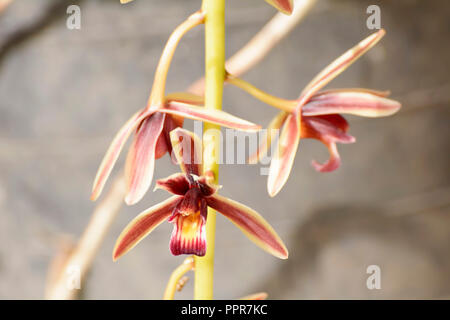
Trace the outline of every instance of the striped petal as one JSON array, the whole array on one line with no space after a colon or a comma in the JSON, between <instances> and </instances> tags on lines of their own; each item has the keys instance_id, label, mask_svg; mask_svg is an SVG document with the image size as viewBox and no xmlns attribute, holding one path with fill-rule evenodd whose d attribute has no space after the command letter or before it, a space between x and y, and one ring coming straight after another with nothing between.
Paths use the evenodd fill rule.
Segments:
<instances>
[{"instance_id":1,"label":"striped petal","mask_svg":"<svg viewBox=\"0 0 450 320\"><path fill-rule=\"evenodd\" d=\"M399 102L366 92L350 91L338 91L336 92L331 92L312 97L310 101L302 108L303 115L310 116L329 114L336 114L340 113L349 114L366 117L380 117L392 115L400 109L401 105Z\"/></svg>"},{"instance_id":2,"label":"striped petal","mask_svg":"<svg viewBox=\"0 0 450 320\"><path fill-rule=\"evenodd\" d=\"M125 124L119 131L114 138L103 159L97 172L97 174L93 184L92 192L91 196L91 200L95 201L99 197L110 174L114 165L118 158L120 153L128 138L135 128L140 124L142 120L150 114L144 111L140 111L133 115Z\"/></svg>"},{"instance_id":3,"label":"striped petal","mask_svg":"<svg viewBox=\"0 0 450 320\"><path fill-rule=\"evenodd\" d=\"M281 259L287 259L288 255L288 252L284 244L274 230L262 216L252 209L237 202L216 194L206 199L208 206L219 212L229 219L252 241L261 248L271 254Z\"/></svg>"},{"instance_id":4,"label":"striped petal","mask_svg":"<svg viewBox=\"0 0 450 320\"><path fill-rule=\"evenodd\" d=\"M204 256L206 253L206 224L207 210L206 201L202 199L199 204L198 211L188 215L184 215L181 213L176 213L170 220L174 225L169 246L173 255L188 254L193 254L199 256Z\"/></svg>"},{"instance_id":5,"label":"striped petal","mask_svg":"<svg viewBox=\"0 0 450 320\"><path fill-rule=\"evenodd\" d=\"M292 14L293 9L294 5L293 4L293 0L266 0L266 2L267 2L273 6L281 12L288 15Z\"/></svg>"},{"instance_id":6,"label":"striped petal","mask_svg":"<svg viewBox=\"0 0 450 320\"><path fill-rule=\"evenodd\" d=\"M184 173L176 173L164 179L160 179L156 181L156 184L155 189L163 189L171 193L178 195L184 195L189 189L190 184Z\"/></svg>"},{"instance_id":7,"label":"striped petal","mask_svg":"<svg viewBox=\"0 0 450 320\"><path fill-rule=\"evenodd\" d=\"M311 97L327 84L341 73L378 42L385 34L384 28L378 31L378 32L371 35L346 52L330 64L317 75L303 90L299 100L299 106L303 106Z\"/></svg>"},{"instance_id":8,"label":"striped petal","mask_svg":"<svg viewBox=\"0 0 450 320\"><path fill-rule=\"evenodd\" d=\"M202 161L202 143L199 139L195 134L182 128L178 128L170 132L171 143L175 157L180 166L183 173L193 174L197 176L201 176L203 172Z\"/></svg>"},{"instance_id":9,"label":"striped petal","mask_svg":"<svg viewBox=\"0 0 450 320\"><path fill-rule=\"evenodd\" d=\"M159 225L170 216L182 197L178 196L174 196L148 209L140 214L131 221L122 232L116 242L113 252L113 260L115 261L130 250Z\"/></svg>"},{"instance_id":10,"label":"striped petal","mask_svg":"<svg viewBox=\"0 0 450 320\"><path fill-rule=\"evenodd\" d=\"M301 125L300 120L301 116L298 112L297 114L290 114L286 120L280 136L277 149L271 161L268 180L268 192L271 197L273 197L279 192L286 182L288 178L293 165L296 153L299 143L301 135Z\"/></svg>"},{"instance_id":11,"label":"striped petal","mask_svg":"<svg viewBox=\"0 0 450 320\"><path fill-rule=\"evenodd\" d=\"M252 132L257 131L261 128L260 126L239 118L220 110L213 109L209 109L180 102L172 101L167 104L165 108L158 111L176 115L195 120L198 120L215 124L239 130Z\"/></svg>"},{"instance_id":12,"label":"striped petal","mask_svg":"<svg viewBox=\"0 0 450 320\"><path fill-rule=\"evenodd\" d=\"M250 156L247 162L251 164L256 164L261 158L267 154L267 152L271 145L272 141L275 137L279 129L281 128L289 113L282 111L275 117L273 119L268 126L266 132L262 135L262 140L255 153Z\"/></svg>"},{"instance_id":13,"label":"striped petal","mask_svg":"<svg viewBox=\"0 0 450 320\"><path fill-rule=\"evenodd\" d=\"M141 200L151 185L154 169L157 142L161 136L166 115L158 112L144 120L137 130L133 143L129 151L125 167L125 173L127 181L127 194L125 200L128 205L134 204Z\"/></svg>"}]
</instances>

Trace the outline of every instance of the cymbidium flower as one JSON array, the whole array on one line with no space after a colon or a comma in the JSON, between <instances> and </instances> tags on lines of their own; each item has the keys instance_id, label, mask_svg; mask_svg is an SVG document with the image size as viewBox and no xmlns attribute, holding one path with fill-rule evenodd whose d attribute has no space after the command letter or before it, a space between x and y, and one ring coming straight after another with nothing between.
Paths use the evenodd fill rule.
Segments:
<instances>
[{"instance_id":1,"label":"cymbidium flower","mask_svg":"<svg viewBox=\"0 0 450 320\"><path fill-rule=\"evenodd\" d=\"M193 14L177 27L171 35L164 49L158 64L151 93L146 107L132 116L118 132L106 153L96 175L92 190L91 199L96 200L100 194L123 147L131 133L135 130L135 136L126 161L125 171L127 183L127 192L125 200L128 205L137 203L144 195L151 185L155 160L163 156L167 151L171 152L171 145L169 139L169 132L177 127L182 126L184 118L204 121L235 129L251 131L258 130L259 126L233 116L223 111L207 109L199 106L202 102L203 98L187 93L176 93L165 96L165 87L168 70L178 43L185 33L194 27L204 22L204 13L200 11Z\"/></svg>"},{"instance_id":2,"label":"cymbidium flower","mask_svg":"<svg viewBox=\"0 0 450 320\"><path fill-rule=\"evenodd\" d=\"M284 110L276 116L268 126L268 134L259 147L255 155L250 157L249 162L254 163L264 154L270 146L275 130L282 129L276 151L272 158L268 178L268 194L273 197L278 193L286 182L292 167L297 149L301 138L312 138L320 141L327 146L331 158L324 164L320 164L315 161L311 162L315 169L321 172L328 172L337 169L340 164L340 158L337 150L336 143L355 143L355 138L347 134L349 126L347 122L340 114L350 114L367 117L380 117L392 115L400 109L400 103L386 98L390 92L383 92L366 89L341 89L318 92L322 88L354 62L363 54L377 43L385 34L385 30L381 30L371 35L349 50L324 69L305 87L297 100L286 100L271 96L257 89L251 85L229 75L227 81L242 88L254 96L274 106Z\"/></svg>"},{"instance_id":3,"label":"cymbidium flower","mask_svg":"<svg viewBox=\"0 0 450 320\"><path fill-rule=\"evenodd\" d=\"M162 188L174 194L172 197L146 210L132 220L122 232L117 241L113 253L113 259L116 260L131 249L140 241L165 220L171 222L174 226L170 241L170 249L173 255L188 254L203 256L207 249L205 228L207 217L207 206L219 212L229 219L252 241L266 251L277 257L284 259L288 256L286 247L270 225L255 211L237 202L217 194L218 187L210 183L208 178L204 174L202 164L202 148L201 141L192 133L181 128L177 128L170 133L173 150L182 172L157 181L157 188Z\"/></svg>"}]
</instances>

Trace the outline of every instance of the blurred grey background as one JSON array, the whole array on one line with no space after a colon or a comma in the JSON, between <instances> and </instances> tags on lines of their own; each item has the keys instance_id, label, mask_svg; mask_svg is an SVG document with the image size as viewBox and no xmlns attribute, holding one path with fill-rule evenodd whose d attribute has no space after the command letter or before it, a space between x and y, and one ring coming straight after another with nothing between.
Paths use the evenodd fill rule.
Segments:
<instances>
[{"instance_id":1,"label":"blurred grey background","mask_svg":"<svg viewBox=\"0 0 450 320\"><path fill-rule=\"evenodd\" d=\"M357 143L339 146L343 166L334 173L319 174L309 165L312 159L327 160L327 150L317 141L303 139L288 183L276 198L270 199L266 192L266 177L259 174L260 166L222 165L220 175L221 193L256 209L266 217L284 240L290 252L289 260L281 261L259 250L226 219L219 217L216 243L215 298L236 298L256 291L266 291L272 299L351 298L450 298L450 175L449 171L450 29L450 2L442 0L414 1L321 0L299 26L270 53L263 62L243 77L278 96L294 99L306 83L329 62L372 32L366 28L366 9L371 3L381 6L382 25L388 34L379 44L327 87L361 87L392 90L392 97L402 102L403 108L396 116L378 119L348 118ZM48 266L57 251L59 234L79 236L88 222L95 204L89 200L91 185L101 159L117 129L146 102L160 53L171 30L200 5L200 0L138 0L125 6L116 1L15 0L0 16L0 299L43 298ZM86 299L160 299L170 273L184 258L170 256L168 243L172 226L166 222L117 263L112 263L111 254L116 237L128 222L143 209L167 197L167 193L159 191L148 195L137 206L122 208L94 263L83 294ZM262 0L229 0L227 4L227 55L231 55L247 42L276 11ZM203 73L203 29L198 27L181 42L169 74L168 91L182 90ZM224 110L264 126L276 112L235 88L226 87L224 99ZM66 29L66 7L74 2L81 6L82 29L73 31ZM366 267L377 264L381 269L381 290L368 290ZM157 162L155 178L164 177L179 170L165 157ZM192 279L176 298L192 298ZM123 155L114 173L123 165Z\"/></svg>"}]
</instances>

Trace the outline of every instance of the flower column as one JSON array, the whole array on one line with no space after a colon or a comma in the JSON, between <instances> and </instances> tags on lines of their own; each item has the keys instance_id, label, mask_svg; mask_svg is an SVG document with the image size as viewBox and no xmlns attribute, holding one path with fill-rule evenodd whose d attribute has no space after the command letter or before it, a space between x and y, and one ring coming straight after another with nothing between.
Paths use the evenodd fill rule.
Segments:
<instances>
[{"instance_id":1,"label":"flower column","mask_svg":"<svg viewBox=\"0 0 450 320\"><path fill-rule=\"evenodd\" d=\"M206 14L205 23L205 108L212 109L222 109L222 103L223 87L225 76L225 0L203 0L202 8ZM208 217L206 226L207 240L207 251L204 257L195 257L195 274L194 295L195 299L213 299L213 293L214 252L215 242L215 235L216 213L208 207ZM205 123L203 141L204 147L203 160L205 172L209 172L214 174L215 183L217 183L218 175L218 165L216 159L216 154L219 149L219 141L214 138L213 131L220 130L219 126Z\"/></svg>"}]
</instances>

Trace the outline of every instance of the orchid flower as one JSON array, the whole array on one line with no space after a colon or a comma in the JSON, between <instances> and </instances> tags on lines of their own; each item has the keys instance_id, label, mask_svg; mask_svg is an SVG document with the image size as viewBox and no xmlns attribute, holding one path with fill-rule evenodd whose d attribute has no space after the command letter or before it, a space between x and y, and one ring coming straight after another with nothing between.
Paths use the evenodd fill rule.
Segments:
<instances>
[{"instance_id":1,"label":"orchid flower","mask_svg":"<svg viewBox=\"0 0 450 320\"><path fill-rule=\"evenodd\" d=\"M207 249L205 228L207 217L207 207L210 207L229 219L252 241L264 250L281 259L286 259L288 255L286 247L270 225L255 211L237 202L217 194L218 186L212 184L210 178L205 175L202 164L202 144L198 137L192 133L181 128L177 128L170 133L173 150L176 158L180 165L182 172L157 181L156 188L164 189L175 195L168 199L146 210L133 219L122 232L117 240L113 253L113 259L116 260L130 250L159 225L166 220L174 225L169 247L173 255L192 254L199 256L205 255Z\"/></svg>"},{"instance_id":2,"label":"orchid flower","mask_svg":"<svg viewBox=\"0 0 450 320\"><path fill-rule=\"evenodd\" d=\"M313 166L319 172L329 172L338 168L340 164L340 158L337 150L336 143L355 143L355 138L347 133L349 126L346 120L340 114L350 114L367 117L380 117L392 115L400 109L400 103L386 98L390 93L366 89L338 89L318 92L326 85L354 62L381 39L385 33L383 29L365 39L338 58L324 69L305 87L297 100L287 100L275 97L265 93L242 80L228 74L227 81L245 90L257 98L283 110L272 120L267 129L268 134L263 140L255 154L249 158L249 162L254 163L266 153L277 130L281 130L277 149L271 161L268 180L268 194L273 197L279 192L286 182L293 165L296 152L301 138L312 138L320 141L329 149L330 159L324 164L320 164L315 161L311 162Z\"/></svg>"},{"instance_id":3,"label":"orchid flower","mask_svg":"<svg viewBox=\"0 0 450 320\"><path fill-rule=\"evenodd\" d=\"M168 70L178 43L185 33L194 27L204 22L204 13L200 11L190 16L173 31L164 49L158 64L151 93L146 107L132 116L119 131L114 138L99 167L92 189L91 199L96 200L100 195L117 159L129 136L135 131L134 139L126 161L125 172L127 183L127 193L125 199L126 203L130 205L134 204L141 200L151 184L154 170L155 159L162 157L168 151L172 151L168 132L183 125L183 119L186 118L208 122L231 128L247 131L253 131L258 130L259 126L244 120L240 119L220 110L210 110L200 106L203 102L203 98L189 93L176 93L165 96L165 87Z\"/></svg>"}]
</instances>

